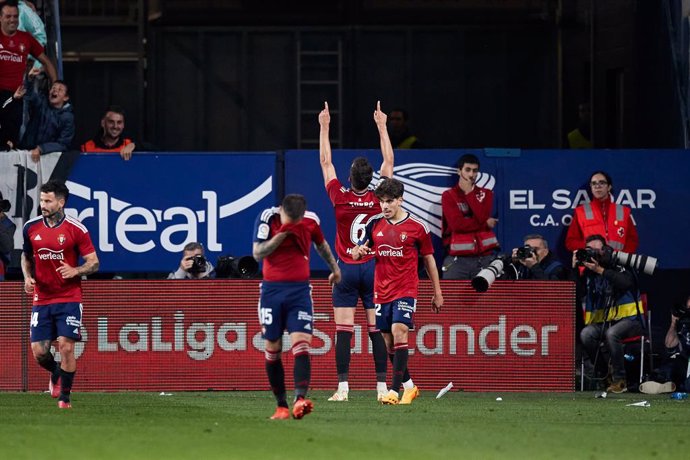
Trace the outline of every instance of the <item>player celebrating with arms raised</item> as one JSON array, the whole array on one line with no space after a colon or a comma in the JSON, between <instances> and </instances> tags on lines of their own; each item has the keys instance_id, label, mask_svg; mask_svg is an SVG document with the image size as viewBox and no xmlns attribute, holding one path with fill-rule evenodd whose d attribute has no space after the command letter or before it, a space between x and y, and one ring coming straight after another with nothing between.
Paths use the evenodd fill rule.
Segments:
<instances>
[{"instance_id":1,"label":"player celebrating with arms raised","mask_svg":"<svg viewBox=\"0 0 690 460\"><path fill-rule=\"evenodd\" d=\"M365 157L355 158L351 165L349 179L351 188L345 188L338 179L333 165L329 137L330 116L328 105L327 102L319 115L320 131L320 160L325 186L335 210L337 229L335 247L343 277L342 282L334 286L332 295L336 328L336 367L339 381L337 390L328 401L347 401L349 389L348 381L351 353L351 341L354 329L355 308L360 297L366 312L369 337L371 341L377 381L377 394L379 400L386 395L386 347L375 320L373 296L374 266L374 254L367 255L355 261L352 257L351 251L362 236L366 224L370 218L380 213L380 207L373 189L369 188L373 175L373 169ZM381 110L379 101L373 116L379 132L381 149L383 160L380 171L381 177L392 177L394 156L386 125L387 117Z\"/></svg>"},{"instance_id":2,"label":"player celebrating with arms raised","mask_svg":"<svg viewBox=\"0 0 690 460\"><path fill-rule=\"evenodd\" d=\"M373 252L376 259L374 296L376 304L376 319L389 351L394 351L392 386L387 395L380 401L384 404L409 404L418 392L417 388L405 389L402 400L399 399L399 392L408 362L408 331L414 327L414 316L418 293L417 259L420 253L423 257L425 267L433 286L432 309L438 313L443 305L443 297L440 287L439 277L433 254L433 248L430 234L426 225L402 208L404 186L399 180L387 178L381 181L375 192L380 202L383 217L373 218L366 227L365 236L360 240L363 244L355 246L352 252L355 261Z\"/></svg>"},{"instance_id":3,"label":"player celebrating with arms raised","mask_svg":"<svg viewBox=\"0 0 690 460\"><path fill-rule=\"evenodd\" d=\"M33 304L30 326L31 346L34 357L40 365L51 373L49 388L52 398L58 398L58 408L71 409L70 395L76 371L76 359L74 355L75 342L81 340L82 297L81 277L96 272L99 266L99 261L86 227L76 219L65 215L64 207L69 195L69 190L64 184L50 180L40 188L40 206L42 215L28 221L23 227L24 243L21 261L26 293L33 296ZM61 361L58 366L50 350L51 343L57 339ZM84 259L84 263L77 267L79 255Z\"/></svg>"},{"instance_id":4,"label":"player celebrating with arms raised","mask_svg":"<svg viewBox=\"0 0 690 460\"><path fill-rule=\"evenodd\" d=\"M313 242L319 254L330 268L329 283L338 283L341 278L341 273L320 228L318 216L314 213L306 211L306 201L302 195L291 194L285 196L280 207L266 209L257 218L254 235L253 256L258 261L263 260L263 281L260 286L259 318L265 343L265 366L269 382L279 407L270 419L288 419L290 415L287 402L284 369L281 358L283 330L288 330L294 362L294 371L295 398L292 415L296 420L313 411L313 403L306 398L311 372L309 351L312 337L313 308L309 278L310 247Z\"/></svg>"}]
</instances>

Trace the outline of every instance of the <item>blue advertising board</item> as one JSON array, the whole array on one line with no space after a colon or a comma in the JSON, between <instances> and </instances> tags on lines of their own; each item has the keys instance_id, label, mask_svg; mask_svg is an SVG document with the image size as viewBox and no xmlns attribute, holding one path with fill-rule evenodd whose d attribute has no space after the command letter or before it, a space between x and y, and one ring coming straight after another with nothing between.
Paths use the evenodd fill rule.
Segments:
<instances>
[{"instance_id":1,"label":"blue advertising board","mask_svg":"<svg viewBox=\"0 0 690 460\"><path fill-rule=\"evenodd\" d=\"M70 196L66 212L79 218L87 226L99 255L102 272L119 272L174 271L179 264L183 246L195 240L203 244L208 258L214 264L218 255L242 256L251 254L253 225L256 217L262 210L276 204L275 179L276 153L196 153L135 154L130 161L123 161L118 154L90 154L81 157L69 175Z\"/></svg>"},{"instance_id":2,"label":"blue advertising board","mask_svg":"<svg viewBox=\"0 0 690 460\"><path fill-rule=\"evenodd\" d=\"M497 149L459 150L400 150L395 152L395 176L405 184L405 207L427 222L434 236L436 246L440 251L441 193L457 182L456 161L463 153L473 153L479 157L481 164L480 185L493 189L495 194L493 215L500 220L495 231L505 252L522 244L522 236L536 232L544 236L561 259L569 261L563 242L574 208L588 200L588 179L595 170L605 170L613 177L613 193L615 201L630 207L640 235L639 253L657 257L661 268L690 268L690 238L690 217L682 206L690 201L690 188L686 184L686 173L690 168L690 155L684 150L598 150L580 151L546 150L503 150ZM334 213L324 187L317 150L292 150L285 153L285 193L301 193L306 196L309 209L320 215L323 229L330 243L334 242L335 230ZM379 150L334 150L333 161L338 177L346 186L351 162L357 156L366 156L376 169L382 163ZM327 267L315 256L311 267L322 270Z\"/></svg>"}]
</instances>

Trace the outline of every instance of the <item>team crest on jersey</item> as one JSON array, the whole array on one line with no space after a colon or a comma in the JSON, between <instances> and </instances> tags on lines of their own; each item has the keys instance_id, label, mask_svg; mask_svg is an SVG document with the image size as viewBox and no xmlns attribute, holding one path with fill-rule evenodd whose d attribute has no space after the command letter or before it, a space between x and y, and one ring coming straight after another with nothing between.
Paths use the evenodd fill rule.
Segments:
<instances>
[{"instance_id":1,"label":"team crest on jersey","mask_svg":"<svg viewBox=\"0 0 690 460\"><path fill-rule=\"evenodd\" d=\"M63 245L65 243L66 239L65 235L60 233L57 239L57 240L60 245Z\"/></svg>"},{"instance_id":2,"label":"team crest on jersey","mask_svg":"<svg viewBox=\"0 0 690 460\"><path fill-rule=\"evenodd\" d=\"M621 238L623 238L625 233L625 231L623 227L619 227L617 231L618 236Z\"/></svg>"},{"instance_id":3,"label":"team crest on jersey","mask_svg":"<svg viewBox=\"0 0 690 460\"><path fill-rule=\"evenodd\" d=\"M485 191L480 189L476 195L477 199L480 203L485 199L486 195Z\"/></svg>"},{"instance_id":4,"label":"team crest on jersey","mask_svg":"<svg viewBox=\"0 0 690 460\"><path fill-rule=\"evenodd\" d=\"M400 237L401 241L405 241L407 238L407 236L406 232L401 232Z\"/></svg>"},{"instance_id":5,"label":"team crest on jersey","mask_svg":"<svg viewBox=\"0 0 690 460\"><path fill-rule=\"evenodd\" d=\"M24 44L20 44L19 48L21 53L23 54L25 52L25 48L26 49Z\"/></svg>"}]
</instances>

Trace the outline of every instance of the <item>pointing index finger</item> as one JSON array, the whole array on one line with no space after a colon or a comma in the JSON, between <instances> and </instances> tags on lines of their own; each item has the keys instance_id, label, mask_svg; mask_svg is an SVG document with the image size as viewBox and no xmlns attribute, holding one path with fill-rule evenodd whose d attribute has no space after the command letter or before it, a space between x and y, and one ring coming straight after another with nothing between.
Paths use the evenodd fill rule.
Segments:
<instances>
[{"instance_id":1,"label":"pointing index finger","mask_svg":"<svg viewBox=\"0 0 690 460\"><path fill-rule=\"evenodd\" d=\"M377 105L376 110L380 112L381 110L380 101L381 100L377 101Z\"/></svg>"},{"instance_id":2,"label":"pointing index finger","mask_svg":"<svg viewBox=\"0 0 690 460\"><path fill-rule=\"evenodd\" d=\"M329 109L329 107L327 101L325 101L324 104L324 108L327 112Z\"/></svg>"}]
</instances>

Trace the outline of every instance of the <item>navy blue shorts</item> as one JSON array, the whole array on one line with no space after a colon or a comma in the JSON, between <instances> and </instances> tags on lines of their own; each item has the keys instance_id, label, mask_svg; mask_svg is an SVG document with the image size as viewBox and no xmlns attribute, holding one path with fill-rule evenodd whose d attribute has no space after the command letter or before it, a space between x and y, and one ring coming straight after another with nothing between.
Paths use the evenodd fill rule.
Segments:
<instances>
[{"instance_id":1,"label":"navy blue shorts","mask_svg":"<svg viewBox=\"0 0 690 460\"><path fill-rule=\"evenodd\" d=\"M416 299L409 297L404 297L387 303L381 304L376 304L376 327L382 332L391 332L393 323L401 323L406 325L410 330L414 330L414 313L416 310Z\"/></svg>"},{"instance_id":2,"label":"navy blue shorts","mask_svg":"<svg viewBox=\"0 0 690 460\"><path fill-rule=\"evenodd\" d=\"M313 333L312 319L313 315L313 304L311 296L312 286L307 282L265 282L260 283L260 298L258 307L259 321L262 327L262 335L265 340L275 341L281 338L285 329L288 333L301 332L309 334Z\"/></svg>"},{"instance_id":3,"label":"navy blue shorts","mask_svg":"<svg viewBox=\"0 0 690 460\"><path fill-rule=\"evenodd\" d=\"M333 304L334 308L343 307L355 307L361 297L364 309L374 309L373 295L374 287L374 276L375 258L361 264L350 264L338 261L342 276L341 282L334 285L332 294Z\"/></svg>"},{"instance_id":4,"label":"navy blue shorts","mask_svg":"<svg viewBox=\"0 0 690 460\"><path fill-rule=\"evenodd\" d=\"M78 302L71 302L67 303L60 303L37 306L32 306L32 313L30 321L30 332L31 342L37 342L47 340L53 341L59 337L64 337L79 341L81 340L81 334L82 304Z\"/></svg>"}]
</instances>

